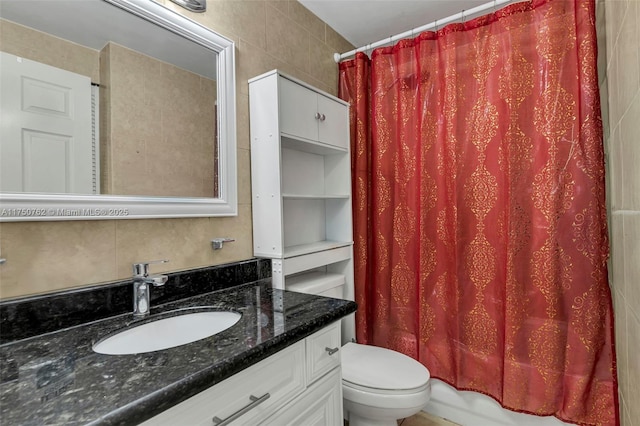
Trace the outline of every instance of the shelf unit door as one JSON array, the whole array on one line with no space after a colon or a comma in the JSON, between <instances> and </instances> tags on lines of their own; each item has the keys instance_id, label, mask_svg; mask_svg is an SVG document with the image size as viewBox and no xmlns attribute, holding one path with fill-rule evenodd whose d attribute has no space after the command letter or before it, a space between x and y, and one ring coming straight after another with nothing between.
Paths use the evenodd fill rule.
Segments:
<instances>
[{"instance_id":1,"label":"shelf unit door","mask_svg":"<svg viewBox=\"0 0 640 426\"><path fill-rule=\"evenodd\" d=\"M323 142L336 146L347 148L350 141L348 122L348 110L334 100L328 98L322 95L318 95L317 106L318 111L325 116L324 120L319 121L318 128L318 139Z\"/></svg>"},{"instance_id":2,"label":"shelf unit door","mask_svg":"<svg viewBox=\"0 0 640 426\"><path fill-rule=\"evenodd\" d=\"M279 77L278 81L280 100L279 106L280 110L281 132L313 140L318 140L318 119L314 116L317 112L317 93L311 91L283 77Z\"/></svg>"}]
</instances>

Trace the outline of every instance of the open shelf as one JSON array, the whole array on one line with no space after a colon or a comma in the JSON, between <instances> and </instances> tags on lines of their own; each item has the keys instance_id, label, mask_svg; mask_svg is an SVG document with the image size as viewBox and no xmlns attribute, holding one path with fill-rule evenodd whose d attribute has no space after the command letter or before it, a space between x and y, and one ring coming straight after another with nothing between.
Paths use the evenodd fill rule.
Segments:
<instances>
[{"instance_id":1,"label":"open shelf","mask_svg":"<svg viewBox=\"0 0 640 426\"><path fill-rule=\"evenodd\" d=\"M306 199L345 199L345 200L350 198L350 194L293 194L283 193L281 197L288 199L297 199L301 200Z\"/></svg>"},{"instance_id":2,"label":"open shelf","mask_svg":"<svg viewBox=\"0 0 640 426\"><path fill-rule=\"evenodd\" d=\"M354 243L351 241L334 241L326 240L306 244L302 244L293 246L285 247L284 250L284 258L289 258L334 249L342 247L348 247Z\"/></svg>"},{"instance_id":3,"label":"open shelf","mask_svg":"<svg viewBox=\"0 0 640 426\"><path fill-rule=\"evenodd\" d=\"M348 154L348 150L344 148L330 145L317 141L302 138L282 133L281 138L281 144L283 149L290 149L321 155Z\"/></svg>"}]
</instances>

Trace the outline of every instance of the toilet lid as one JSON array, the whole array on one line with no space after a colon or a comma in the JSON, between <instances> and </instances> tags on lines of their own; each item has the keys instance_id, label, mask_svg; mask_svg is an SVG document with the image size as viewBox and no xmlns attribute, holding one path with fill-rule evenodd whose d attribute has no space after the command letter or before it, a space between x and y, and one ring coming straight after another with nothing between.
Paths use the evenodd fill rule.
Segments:
<instances>
[{"instance_id":1,"label":"toilet lid","mask_svg":"<svg viewBox=\"0 0 640 426\"><path fill-rule=\"evenodd\" d=\"M343 380L365 387L388 390L413 389L424 386L428 381L430 377L428 369L417 361L401 353L387 349L373 346L354 343L348 343L342 347L342 368Z\"/></svg>"}]
</instances>

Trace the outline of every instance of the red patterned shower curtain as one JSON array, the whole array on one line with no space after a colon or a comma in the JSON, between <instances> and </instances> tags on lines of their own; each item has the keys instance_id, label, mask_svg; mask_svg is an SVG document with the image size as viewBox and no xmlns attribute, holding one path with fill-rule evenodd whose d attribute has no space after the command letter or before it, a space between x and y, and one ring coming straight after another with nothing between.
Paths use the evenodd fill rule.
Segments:
<instances>
[{"instance_id":1,"label":"red patterned shower curtain","mask_svg":"<svg viewBox=\"0 0 640 426\"><path fill-rule=\"evenodd\" d=\"M606 263L608 257L601 116L596 65L595 5L593 0L538 0L514 5L462 24L455 24L373 51L371 61L363 54L340 64L340 96L351 103L352 155L356 267L357 335L359 342L395 349L423 362L434 376L460 389L477 391L491 396L508 409L540 415L552 415L569 422L593 425L618 423L617 392L611 295L608 287Z\"/></svg>"}]
</instances>

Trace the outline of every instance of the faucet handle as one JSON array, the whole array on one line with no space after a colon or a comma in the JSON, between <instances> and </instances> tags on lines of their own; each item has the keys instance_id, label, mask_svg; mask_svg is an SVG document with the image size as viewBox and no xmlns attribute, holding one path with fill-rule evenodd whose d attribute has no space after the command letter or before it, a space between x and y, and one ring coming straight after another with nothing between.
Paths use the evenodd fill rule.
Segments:
<instances>
[{"instance_id":1,"label":"faucet handle","mask_svg":"<svg viewBox=\"0 0 640 426\"><path fill-rule=\"evenodd\" d=\"M149 274L149 265L154 264L167 263L170 261L168 260L164 259L162 260L158 260L150 261L135 263L133 265L133 275L136 276L148 276Z\"/></svg>"}]
</instances>

